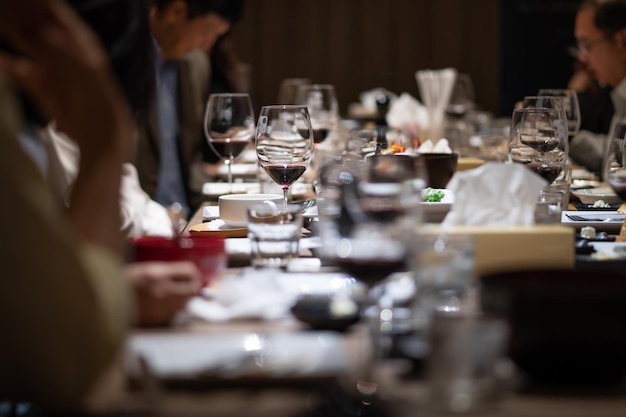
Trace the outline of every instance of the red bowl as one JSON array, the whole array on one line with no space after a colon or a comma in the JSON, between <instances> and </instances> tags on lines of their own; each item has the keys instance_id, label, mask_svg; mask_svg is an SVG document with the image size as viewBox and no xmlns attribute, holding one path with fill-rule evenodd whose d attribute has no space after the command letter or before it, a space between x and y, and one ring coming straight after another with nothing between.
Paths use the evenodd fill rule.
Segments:
<instances>
[{"instance_id":1,"label":"red bowl","mask_svg":"<svg viewBox=\"0 0 626 417\"><path fill-rule=\"evenodd\" d=\"M224 239L217 237L195 236L181 238L177 240L158 236L148 236L130 239L131 250L130 257L131 262L159 261L163 262L184 261L192 261L200 270L202 274L202 284L206 285L219 276L227 266L227 260Z\"/></svg>"}]
</instances>

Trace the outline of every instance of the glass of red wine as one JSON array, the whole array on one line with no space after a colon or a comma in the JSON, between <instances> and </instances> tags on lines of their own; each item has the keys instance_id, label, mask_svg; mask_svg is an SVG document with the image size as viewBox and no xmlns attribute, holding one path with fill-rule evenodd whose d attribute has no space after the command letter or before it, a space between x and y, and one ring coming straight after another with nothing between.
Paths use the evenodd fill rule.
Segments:
<instances>
[{"instance_id":1,"label":"glass of red wine","mask_svg":"<svg viewBox=\"0 0 626 417\"><path fill-rule=\"evenodd\" d=\"M210 95L205 113L204 124L205 135L212 150L223 159L228 168L228 181L232 190L232 165L234 158L240 155L249 144L254 132L254 113L249 95L244 93L221 93Z\"/></svg>"},{"instance_id":2,"label":"glass of red wine","mask_svg":"<svg viewBox=\"0 0 626 417\"><path fill-rule=\"evenodd\" d=\"M514 110L509 135L509 158L510 162L522 163L534 172L542 177L550 184L554 182L563 169L567 161L568 153L568 141L564 111L555 108L537 107L528 107Z\"/></svg>"},{"instance_id":3,"label":"glass of red wine","mask_svg":"<svg viewBox=\"0 0 626 417\"><path fill-rule=\"evenodd\" d=\"M289 189L290 185L300 178L309 166L312 159L314 144L310 117L306 106L296 105L274 105L262 107L257 124L256 137L256 151L259 163L264 169L273 181L281 186L284 198L283 207L287 207Z\"/></svg>"},{"instance_id":4,"label":"glass of red wine","mask_svg":"<svg viewBox=\"0 0 626 417\"><path fill-rule=\"evenodd\" d=\"M329 84L309 84L299 86L297 103L307 106L310 115L314 138L315 143L323 142L337 127L339 118L338 103L335 91L334 86Z\"/></svg>"}]
</instances>

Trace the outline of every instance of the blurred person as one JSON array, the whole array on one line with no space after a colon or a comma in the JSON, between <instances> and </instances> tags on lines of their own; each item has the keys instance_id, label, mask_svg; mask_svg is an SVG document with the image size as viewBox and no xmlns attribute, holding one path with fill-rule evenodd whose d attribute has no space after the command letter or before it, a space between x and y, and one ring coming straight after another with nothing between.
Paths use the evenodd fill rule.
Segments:
<instances>
[{"instance_id":1,"label":"blurred person","mask_svg":"<svg viewBox=\"0 0 626 417\"><path fill-rule=\"evenodd\" d=\"M148 129L143 129L139 137L135 161L141 185L153 199L166 207L178 201L190 215L201 203L200 180L194 180L191 174L202 170L203 161L216 162L220 159L209 149L203 130L203 120L205 107L209 93L210 66L206 51L210 50L221 36L230 30L232 23L238 20L241 13L240 0L153 0L149 13L151 31L155 41L156 56L157 104L151 114Z\"/></svg>"},{"instance_id":2,"label":"blurred person","mask_svg":"<svg viewBox=\"0 0 626 417\"><path fill-rule=\"evenodd\" d=\"M577 92L581 117L580 130L586 130L594 133L608 135L614 111L613 103L610 96L611 88L600 84L597 80L594 79L584 63L578 60L578 52L575 48L571 48L576 52L572 55L577 59L574 65L574 71L566 87Z\"/></svg>"},{"instance_id":3,"label":"blurred person","mask_svg":"<svg viewBox=\"0 0 626 417\"><path fill-rule=\"evenodd\" d=\"M576 15L575 28L575 34L578 44L578 58L593 78L599 83L611 88L610 93L615 112L611 120L610 135L617 122L626 116L626 0L583 0ZM588 131L583 130L570 141L569 155L573 161L584 166L592 172L601 173L607 147L607 135L594 134Z\"/></svg>"},{"instance_id":4,"label":"blurred person","mask_svg":"<svg viewBox=\"0 0 626 417\"><path fill-rule=\"evenodd\" d=\"M146 123L154 95L154 67L152 61L152 42L144 3L138 0L69 0L68 3L91 28L104 48L115 77L119 83L135 117L135 122L141 124ZM137 323L141 325L167 325L186 303L188 299L200 291L200 271L190 262L174 263L142 263L126 267L125 271L132 283L137 301ZM149 233L172 236L172 225L165 208L150 199L138 184L135 170L132 164L124 163L122 167L121 194L121 228L125 235L136 236ZM58 187L58 198L64 203L70 198L81 157L80 153L74 141L65 135L62 129L51 122L43 130L27 129L19 138L30 141L32 147L39 140L48 144L46 151L48 169L41 168L44 176ZM47 116L40 113L25 98L27 127L46 122Z\"/></svg>"},{"instance_id":5,"label":"blurred person","mask_svg":"<svg viewBox=\"0 0 626 417\"><path fill-rule=\"evenodd\" d=\"M0 330L9 342L0 346L0 398L32 401L46 409L70 411L109 407L121 385L120 355L125 335L132 318L137 315L142 324L163 324L193 294L199 290L199 272L191 263L130 265L123 274L121 268L122 242L119 200L121 169L135 130L130 109L97 39L62 1L27 0L19 3L5 2L0 20L0 34L20 55L0 54L0 70L15 78L31 95L42 113L76 141L81 153L77 175L66 209L56 201L17 139L18 128L5 82L0 80L0 190L11 202L2 215L3 265L12 275L0 285L1 313ZM129 280L135 289L136 309L133 315ZM118 7L127 1L120 0L115 4L99 1L93 3Z\"/></svg>"},{"instance_id":6,"label":"blurred person","mask_svg":"<svg viewBox=\"0 0 626 417\"><path fill-rule=\"evenodd\" d=\"M19 118L5 81L0 81L0 192L9 201L0 217L3 267L11 277L0 281L0 327L5 343L0 344L0 397L35 402L49 410L101 410L109 406L120 391L122 376L119 361L131 317L132 301L128 283L121 273L122 238L119 227L119 196L120 172L133 132L132 115L96 38L63 2L47 0L25 0L18 2L1 0L0 36L17 50L22 56L0 55L0 71L16 79L34 98L38 106L77 141L82 155L69 210L63 210L55 201L42 177L17 140ZM98 221L94 222L94 213L98 213Z\"/></svg>"}]
</instances>

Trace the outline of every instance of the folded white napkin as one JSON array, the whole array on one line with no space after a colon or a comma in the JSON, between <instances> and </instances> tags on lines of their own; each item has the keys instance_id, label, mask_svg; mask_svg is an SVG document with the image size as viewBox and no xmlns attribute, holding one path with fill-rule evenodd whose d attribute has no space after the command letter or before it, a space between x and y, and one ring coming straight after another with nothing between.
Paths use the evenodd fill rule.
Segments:
<instances>
[{"instance_id":1,"label":"folded white napkin","mask_svg":"<svg viewBox=\"0 0 626 417\"><path fill-rule=\"evenodd\" d=\"M426 107L416 99L407 93L402 93L400 97L395 100L391 105L387 113L386 118L387 123L390 127L401 130L411 135L411 137L419 137L423 129L428 129L428 113Z\"/></svg>"},{"instance_id":2,"label":"folded white napkin","mask_svg":"<svg viewBox=\"0 0 626 417\"><path fill-rule=\"evenodd\" d=\"M455 201L450 211L442 223L445 226L463 225L468 226L497 226L532 225L534 221L534 212L537 198L541 189L547 185L547 181L520 164L506 164L489 162L476 169L455 173L447 187L453 190L455 197Z\"/></svg>"}]
</instances>

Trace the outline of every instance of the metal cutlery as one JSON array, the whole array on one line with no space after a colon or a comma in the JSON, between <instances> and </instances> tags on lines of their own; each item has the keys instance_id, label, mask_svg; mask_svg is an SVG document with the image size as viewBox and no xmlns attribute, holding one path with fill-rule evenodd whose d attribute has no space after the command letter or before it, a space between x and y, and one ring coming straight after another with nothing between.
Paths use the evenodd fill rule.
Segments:
<instances>
[{"instance_id":1,"label":"metal cutlery","mask_svg":"<svg viewBox=\"0 0 626 417\"><path fill-rule=\"evenodd\" d=\"M626 216L612 217L601 218L595 217L590 217L566 213L565 216L573 221L582 222L623 222Z\"/></svg>"}]
</instances>

